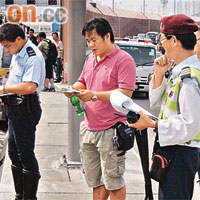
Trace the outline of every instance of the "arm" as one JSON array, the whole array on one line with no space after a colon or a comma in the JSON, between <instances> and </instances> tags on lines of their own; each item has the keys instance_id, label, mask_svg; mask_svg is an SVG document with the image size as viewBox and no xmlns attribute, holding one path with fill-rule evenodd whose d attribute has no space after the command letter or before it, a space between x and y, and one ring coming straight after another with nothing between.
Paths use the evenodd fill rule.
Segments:
<instances>
[{"instance_id":1,"label":"arm","mask_svg":"<svg viewBox=\"0 0 200 200\"><path fill-rule=\"evenodd\" d=\"M167 82L164 76L166 71L171 67L171 63L173 63L168 59L167 55L164 55L155 60L154 73L153 77L149 85L149 93L150 105L151 109L159 108L161 105L163 95L167 86Z\"/></svg>"},{"instance_id":2,"label":"arm","mask_svg":"<svg viewBox=\"0 0 200 200\"><path fill-rule=\"evenodd\" d=\"M155 68L154 72L154 76L153 81L152 89L156 89L157 88L162 84L165 73L171 66L172 63L168 58L166 54L160 57L155 60L155 64L154 68Z\"/></svg>"},{"instance_id":3,"label":"arm","mask_svg":"<svg viewBox=\"0 0 200 200\"><path fill-rule=\"evenodd\" d=\"M183 84L182 88L181 89L179 98L180 106L180 110L181 114L175 115L168 118L168 120L160 120L160 118L157 122L152 120L141 112L139 112L140 116L140 118L136 123L132 124L127 124L131 127L138 128L136 129L141 130L147 128L153 128L158 127L159 141L160 145L163 146L174 145L179 144L183 144L187 142L196 136L200 129L200 122L199 118L200 108L200 104L196 102L200 102L200 97L198 93L192 84ZM187 92L190 91L189 93Z\"/></svg>"},{"instance_id":4,"label":"arm","mask_svg":"<svg viewBox=\"0 0 200 200\"><path fill-rule=\"evenodd\" d=\"M98 100L103 101L110 101L110 95L113 90L109 91L95 92L88 90L80 90L82 91L81 94L77 94L76 96L78 96L82 101L86 102L92 100L92 98L94 95L94 94L96 95ZM116 89L118 90L125 94L126 95L130 97L131 97L133 92L132 90L119 88L120 89Z\"/></svg>"},{"instance_id":5,"label":"arm","mask_svg":"<svg viewBox=\"0 0 200 200\"><path fill-rule=\"evenodd\" d=\"M37 84L32 82L25 82L21 83L13 85L5 85L4 88L4 92L9 93L21 94L22 95L31 94L35 92L37 87Z\"/></svg>"},{"instance_id":6,"label":"arm","mask_svg":"<svg viewBox=\"0 0 200 200\"><path fill-rule=\"evenodd\" d=\"M129 124L127 121L128 126L131 127L135 128L139 130L142 130L148 128L156 128L158 125L158 121L155 121L150 118L141 111L139 111L140 116L139 120L135 123L133 124Z\"/></svg>"},{"instance_id":7,"label":"arm","mask_svg":"<svg viewBox=\"0 0 200 200\"><path fill-rule=\"evenodd\" d=\"M151 88L153 87L154 76L149 84L149 92L150 108L153 109L160 108L162 101L163 96L165 92L167 86L167 82L166 78L163 78L163 80L160 86L155 89Z\"/></svg>"}]
</instances>

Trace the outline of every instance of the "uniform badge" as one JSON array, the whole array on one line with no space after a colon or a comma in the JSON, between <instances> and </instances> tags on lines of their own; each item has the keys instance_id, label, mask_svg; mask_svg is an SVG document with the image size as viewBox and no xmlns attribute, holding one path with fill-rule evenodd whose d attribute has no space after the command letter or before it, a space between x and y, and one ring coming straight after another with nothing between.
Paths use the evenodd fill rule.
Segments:
<instances>
[{"instance_id":1,"label":"uniform badge","mask_svg":"<svg viewBox=\"0 0 200 200\"><path fill-rule=\"evenodd\" d=\"M173 95L174 93L172 90L169 94L170 99Z\"/></svg>"},{"instance_id":2,"label":"uniform badge","mask_svg":"<svg viewBox=\"0 0 200 200\"><path fill-rule=\"evenodd\" d=\"M26 48L27 53L29 57L34 56L36 56L36 54L32 47L30 47L30 46Z\"/></svg>"}]
</instances>

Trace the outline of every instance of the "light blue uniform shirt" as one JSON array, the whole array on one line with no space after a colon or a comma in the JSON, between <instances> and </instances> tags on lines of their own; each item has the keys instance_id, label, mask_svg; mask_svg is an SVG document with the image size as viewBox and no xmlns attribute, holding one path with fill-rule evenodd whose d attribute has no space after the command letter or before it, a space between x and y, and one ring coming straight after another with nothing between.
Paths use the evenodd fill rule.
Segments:
<instances>
[{"instance_id":1,"label":"light blue uniform shirt","mask_svg":"<svg viewBox=\"0 0 200 200\"><path fill-rule=\"evenodd\" d=\"M7 82L6 85L12 85L24 82L32 82L37 84L36 92L39 93L41 90L43 86L45 78L45 63L44 58L42 54L38 48L29 40L28 40L26 44L24 46L20 51L20 52L14 55L13 55L10 67L9 77Z\"/></svg>"}]
</instances>

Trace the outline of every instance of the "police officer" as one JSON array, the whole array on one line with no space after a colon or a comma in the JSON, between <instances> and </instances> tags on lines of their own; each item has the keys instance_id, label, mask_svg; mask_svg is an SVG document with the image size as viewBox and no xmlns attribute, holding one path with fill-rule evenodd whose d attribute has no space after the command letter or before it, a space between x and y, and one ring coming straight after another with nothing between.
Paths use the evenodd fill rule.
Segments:
<instances>
[{"instance_id":1,"label":"police officer","mask_svg":"<svg viewBox=\"0 0 200 200\"><path fill-rule=\"evenodd\" d=\"M166 177L159 185L159 199L192 199L194 184L194 179L199 163L198 149L200 146L200 122L199 118L200 108L200 95L198 86L200 83L200 62L198 58L194 53L194 47L196 43L196 37L194 33L198 28L198 27L194 20L187 16L182 14L167 16L161 19L161 28L160 41L166 52L164 56L157 59L156 58L154 75L150 84L150 102L151 108L161 107L158 121L153 121L141 112L140 118L137 123L128 125L138 129L142 129L150 127L158 127L158 139L160 147L158 147L157 152L168 160L171 160L168 167ZM164 75L167 70L171 67L172 61L176 64L172 70L172 74L168 81L166 79Z\"/></svg>"},{"instance_id":2,"label":"police officer","mask_svg":"<svg viewBox=\"0 0 200 200\"><path fill-rule=\"evenodd\" d=\"M10 67L10 72L7 84L0 87L0 95L4 94L2 99L6 105L6 109L8 118L9 133L8 146L8 153L12 163L11 167L12 171L16 194L15 200L37 200L36 194L40 176L38 163L34 153L35 141L35 136L36 126L40 119L42 111L40 105L38 94L43 86L45 78L45 61L40 51L31 41L26 39L23 31L18 25L9 23L0 27L0 42L7 52L13 55ZM5 95L8 93L12 93L15 95Z\"/></svg>"}]
</instances>

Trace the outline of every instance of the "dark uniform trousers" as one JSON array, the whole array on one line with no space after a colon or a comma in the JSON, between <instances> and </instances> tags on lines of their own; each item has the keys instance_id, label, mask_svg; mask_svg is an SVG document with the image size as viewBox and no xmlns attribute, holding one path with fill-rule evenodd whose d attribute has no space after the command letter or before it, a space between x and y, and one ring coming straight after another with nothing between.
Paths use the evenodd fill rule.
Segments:
<instances>
[{"instance_id":1,"label":"dark uniform trousers","mask_svg":"<svg viewBox=\"0 0 200 200\"><path fill-rule=\"evenodd\" d=\"M62 59L61 58L57 58L55 70L56 76L56 81L60 82L62 79L61 77L63 68L62 63Z\"/></svg>"},{"instance_id":2,"label":"dark uniform trousers","mask_svg":"<svg viewBox=\"0 0 200 200\"><path fill-rule=\"evenodd\" d=\"M159 185L159 199L171 200L174 199L179 200L183 199L186 200L192 199L194 184L194 178L199 166L199 162L198 149L196 148L184 146L174 145L176 146L172 146L162 147L160 149L160 154L164 156L169 160L173 157L173 158L169 166L167 175L163 183Z\"/></svg>"},{"instance_id":3,"label":"dark uniform trousers","mask_svg":"<svg viewBox=\"0 0 200 200\"><path fill-rule=\"evenodd\" d=\"M8 147L8 153L12 163L12 165L20 169L23 169L30 172L39 173L39 168L37 160L35 156L34 150L35 146L35 136L36 126L40 119L42 111L41 109L39 100L37 94L33 94L31 95L17 96L18 100L11 96L7 98L8 102L6 102L8 121L9 130ZM18 103L20 105L14 105Z\"/></svg>"}]
</instances>

